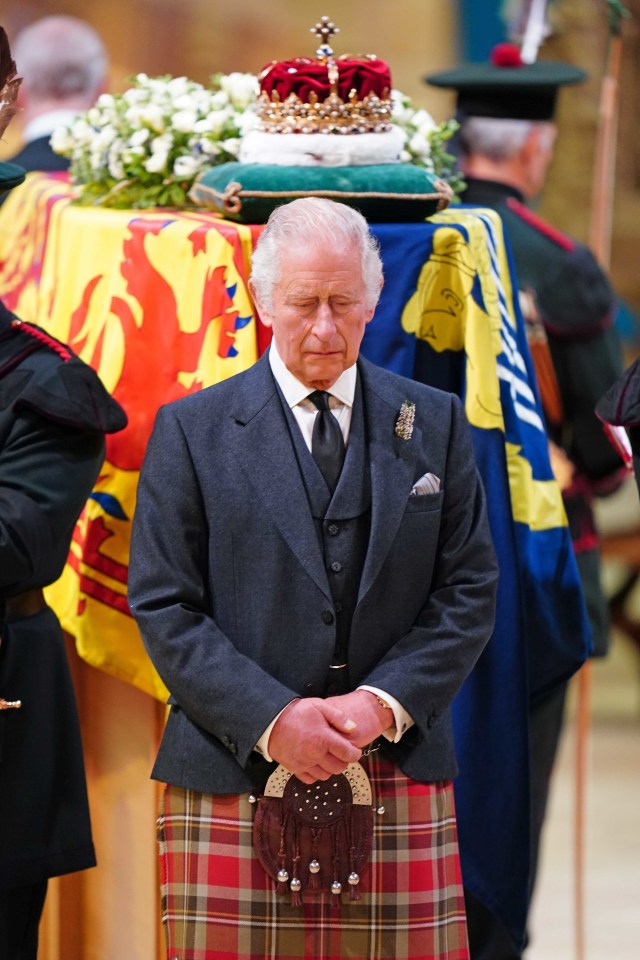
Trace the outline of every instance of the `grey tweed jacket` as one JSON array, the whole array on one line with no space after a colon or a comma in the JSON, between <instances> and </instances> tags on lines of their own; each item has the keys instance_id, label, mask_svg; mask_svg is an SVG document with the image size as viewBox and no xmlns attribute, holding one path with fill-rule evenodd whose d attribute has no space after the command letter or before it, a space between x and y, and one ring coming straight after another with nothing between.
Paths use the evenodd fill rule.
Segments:
<instances>
[{"instance_id":1,"label":"grey tweed jacket","mask_svg":"<svg viewBox=\"0 0 640 960\"><path fill-rule=\"evenodd\" d=\"M335 643L335 618L327 574L281 402L266 355L248 371L159 410L141 473L131 546L129 601L149 654L171 693L169 717L153 773L154 778L204 792L241 793L265 779L272 767L252 749L274 716L295 696L317 696L323 689ZM455 396L403 378L359 359L358 370L362 385L371 472L372 508L370 536L349 643L349 675L353 687L366 682L395 696L416 721L398 744L385 744L385 751L409 777L425 782L452 777L457 772L449 705L490 636L493 627L497 566L486 517L484 496L462 407ZM395 436L396 422L403 402L415 402L415 420L409 440ZM441 480L438 492L409 496L415 482L428 471Z\"/></svg>"}]
</instances>

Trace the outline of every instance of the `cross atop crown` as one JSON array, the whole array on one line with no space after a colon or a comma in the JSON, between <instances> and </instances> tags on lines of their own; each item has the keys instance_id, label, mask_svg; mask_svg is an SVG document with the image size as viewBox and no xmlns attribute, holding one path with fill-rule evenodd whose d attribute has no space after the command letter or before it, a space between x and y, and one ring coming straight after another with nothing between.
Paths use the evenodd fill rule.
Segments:
<instances>
[{"instance_id":1,"label":"cross atop crown","mask_svg":"<svg viewBox=\"0 0 640 960\"><path fill-rule=\"evenodd\" d=\"M324 16L314 27L310 28L310 33L315 33L322 43L315 54L321 59L326 59L333 56L333 51L328 41L336 34L340 32L333 22L328 17Z\"/></svg>"}]
</instances>

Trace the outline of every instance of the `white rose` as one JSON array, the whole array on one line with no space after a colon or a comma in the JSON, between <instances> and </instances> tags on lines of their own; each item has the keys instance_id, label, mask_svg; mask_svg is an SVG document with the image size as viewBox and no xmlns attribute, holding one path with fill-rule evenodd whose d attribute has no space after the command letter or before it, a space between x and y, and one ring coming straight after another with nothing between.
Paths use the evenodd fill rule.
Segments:
<instances>
[{"instance_id":1,"label":"white rose","mask_svg":"<svg viewBox=\"0 0 640 960\"><path fill-rule=\"evenodd\" d=\"M239 153L240 143L240 138L231 138L220 141L222 147L225 151L233 156L237 157Z\"/></svg>"},{"instance_id":2,"label":"white rose","mask_svg":"<svg viewBox=\"0 0 640 960\"><path fill-rule=\"evenodd\" d=\"M109 125L98 131L93 140L93 148L97 150L100 149L105 149L109 147L116 138L117 134L115 128Z\"/></svg>"},{"instance_id":3,"label":"white rose","mask_svg":"<svg viewBox=\"0 0 640 960\"><path fill-rule=\"evenodd\" d=\"M129 138L129 144L133 147L139 148L146 143L150 136L150 131L146 128L145 128L134 131Z\"/></svg>"},{"instance_id":4,"label":"white rose","mask_svg":"<svg viewBox=\"0 0 640 960\"><path fill-rule=\"evenodd\" d=\"M139 121L151 127L157 132L162 132L165 128L165 118L161 109L157 104L153 103L144 104L137 108Z\"/></svg>"},{"instance_id":5,"label":"white rose","mask_svg":"<svg viewBox=\"0 0 640 960\"><path fill-rule=\"evenodd\" d=\"M193 131L197 117L196 112L192 110L180 110L173 114L171 124L174 129L180 132L188 133Z\"/></svg>"},{"instance_id":6,"label":"white rose","mask_svg":"<svg viewBox=\"0 0 640 960\"><path fill-rule=\"evenodd\" d=\"M187 155L176 158L173 167L173 171L176 177L187 179L193 178L202 165L202 160L192 155Z\"/></svg>"},{"instance_id":7,"label":"white rose","mask_svg":"<svg viewBox=\"0 0 640 960\"><path fill-rule=\"evenodd\" d=\"M74 140L79 143L86 143L91 141L95 132L93 127L87 123L84 118L80 117L73 122L70 132Z\"/></svg>"},{"instance_id":8,"label":"white rose","mask_svg":"<svg viewBox=\"0 0 640 960\"><path fill-rule=\"evenodd\" d=\"M420 109L413 115L413 124L422 135L426 136L438 128L431 115L425 109Z\"/></svg>"},{"instance_id":9,"label":"white rose","mask_svg":"<svg viewBox=\"0 0 640 960\"><path fill-rule=\"evenodd\" d=\"M211 157L219 155L221 153L221 149L218 143L211 140L204 139L195 141L191 144L191 148L199 150L204 154Z\"/></svg>"},{"instance_id":10,"label":"white rose","mask_svg":"<svg viewBox=\"0 0 640 960\"><path fill-rule=\"evenodd\" d=\"M424 158L430 156L430 143L422 134L416 133L410 138L408 145L409 150L418 157Z\"/></svg>"},{"instance_id":11,"label":"white rose","mask_svg":"<svg viewBox=\"0 0 640 960\"><path fill-rule=\"evenodd\" d=\"M96 105L98 108L105 109L112 109L115 105L115 100L112 94L104 93L97 98Z\"/></svg>"},{"instance_id":12,"label":"white rose","mask_svg":"<svg viewBox=\"0 0 640 960\"><path fill-rule=\"evenodd\" d=\"M391 98L392 106L391 110L393 120L397 123L405 126L411 123L415 111L410 105L409 99L400 91L394 89L391 92Z\"/></svg>"},{"instance_id":13,"label":"white rose","mask_svg":"<svg viewBox=\"0 0 640 960\"><path fill-rule=\"evenodd\" d=\"M219 90L214 93L211 97L211 109L221 109L229 106L229 98L225 90Z\"/></svg>"},{"instance_id":14,"label":"white rose","mask_svg":"<svg viewBox=\"0 0 640 960\"><path fill-rule=\"evenodd\" d=\"M173 99L181 96L188 92L189 89L192 84L186 77L182 76L180 77L172 78L166 86L168 95Z\"/></svg>"},{"instance_id":15,"label":"white rose","mask_svg":"<svg viewBox=\"0 0 640 960\"><path fill-rule=\"evenodd\" d=\"M220 83L222 90L226 92L234 106L241 109L246 107L255 101L258 89L257 78L252 74L248 74L237 72L233 72L220 78Z\"/></svg>"},{"instance_id":16,"label":"white rose","mask_svg":"<svg viewBox=\"0 0 640 960\"><path fill-rule=\"evenodd\" d=\"M146 101L148 98L145 91L137 87L133 87L128 89L122 94L122 98L125 103L133 105Z\"/></svg>"},{"instance_id":17,"label":"white rose","mask_svg":"<svg viewBox=\"0 0 640 960\"><path fill-rule=\"evenodd\" d=\"M257 116L255 109L250 108L236 118L236 122L240 133L243 136L247 134L250 130L254 128L256 124Z\"/></svg>"},{"instance_id":18,"label":"white rose","mask_svg":"<svg viewBox=\"0 0 640 960\"><path fill-rule=\"evenodd\" d=\"M50 142L52 148L56 153L65 154L73 149L75 141L67 127L58 127L53 131Z\"/></svg>"},{"instance_id":19,"label":"white rose","mask_svg":"<svg viewBox=\"0 0 640 960\"><path fill-rule=\"evenodd\" d=\"M136 161L147 154L143 146L126 146L123 150L123 159L125 163L130 163Z\"/></svg>"},{"instance_id":20,"label":"white rose","mask_svg":"<svg viewBox=\"0 0 640 960\"><path fill-rule=\"evenodd\" d=\"M172 139L169 135L165 134L163 136L157 137L150 143L151 151L151 155L144 165L147 172L160 172L164 170L167 164L168 159L168 155L172 146Z\"/></svg>"},{"instance_id":21,"label":"white rose","mask_svg":"<svg viewBox=\"0 0 640 960\"><path fill-rule=\"evenodd\" d=\"M177 112L185 110L186 111L197 111L198 98L195 92L188 92L176 97L171 98L173 110Z\"/></svg>"},{"instance_id":22,"label":"white rose","mask_svg":"<svg viewBox=\"0 0 640 960\"><path fill-rule=\"evenodd\" d=\"M167 159L167 154L162 154L159 152L153 154L145 161L143 165L146 170L151 173L159 173L164 171Z\"/></svg>"},{"instance_id":23,"label":"white rose","mask_svg":"<svg viewBox=\"0 0 640 960\"><path fill-rule=\"evenodd\" d=\"M110 174L114 179L119 181L124 180L126 175L120 154L112 154L110 152L108 160L108 169Z\"/></svg>"},{"instance_id":24,"label":"white rose","mask_svg":"<svg viewBox=\"0 0 640 960\"><path fill-rule=\"evenodd\" d=\"M203 129L195 132L208 132L215 136L220 136L225 125L232 116L231 111L228 109L217 110L210 112L203 120Z\"/></svg>"}]
</instances>

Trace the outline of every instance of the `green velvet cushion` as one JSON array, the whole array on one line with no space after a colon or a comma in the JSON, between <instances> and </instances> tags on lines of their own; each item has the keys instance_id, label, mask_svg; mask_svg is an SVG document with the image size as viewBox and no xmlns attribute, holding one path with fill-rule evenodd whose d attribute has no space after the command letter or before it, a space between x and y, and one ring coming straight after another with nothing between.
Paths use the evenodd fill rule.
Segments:
<instances>
[{"instance_id":1,"label":"green velvet cushion","mask_svg":"<svg viewBox=\"0 0 640 960\"><path fill-rule=\"evenodd\" d=\"M189 195L196 204L216 210L231 219L244 223L265 223L275 206L300 197L317 196L330 198L357 208L370 222L402 222L423 220L448 204L453 194L447 185L425 169L406 163L336 167L263 165L231 162L213 167L201 174Z\"/></svg>"}]
</instances>

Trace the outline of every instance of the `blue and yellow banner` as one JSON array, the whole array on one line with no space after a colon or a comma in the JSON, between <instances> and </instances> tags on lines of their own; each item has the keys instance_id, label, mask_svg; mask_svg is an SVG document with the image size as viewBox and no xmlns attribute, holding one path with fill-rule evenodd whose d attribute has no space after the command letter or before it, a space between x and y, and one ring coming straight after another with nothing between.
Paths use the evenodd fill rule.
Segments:
<instances>
[{"instance_id":1,"label":"blue and yellow banner","mask_svg":"<svg viewBox=\"0 0 640 960\"><path fill-rule=\"evenodd\" d=\"M590 632L560 491L551 471L544 423L515 286L514 273L497 213L458 207L433 217L428 224L375 226L385 261L385 289L374 320L367 329L362 350L371 360L407 376L455 392L463 399L487 496L489 518L500 565L497 616L493 636L454 704L454 722L460 772L455 788L464 883L503 920L517 942L522 939L526 917L529 871L528 704L568 677L583 663L590 649Z\"/></svg>"}]
</instances>

